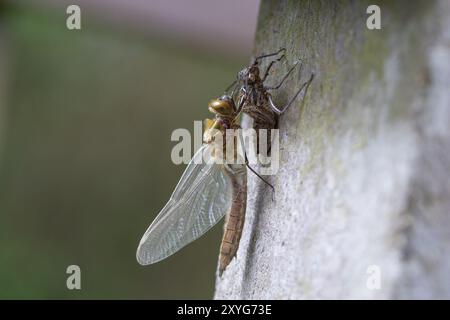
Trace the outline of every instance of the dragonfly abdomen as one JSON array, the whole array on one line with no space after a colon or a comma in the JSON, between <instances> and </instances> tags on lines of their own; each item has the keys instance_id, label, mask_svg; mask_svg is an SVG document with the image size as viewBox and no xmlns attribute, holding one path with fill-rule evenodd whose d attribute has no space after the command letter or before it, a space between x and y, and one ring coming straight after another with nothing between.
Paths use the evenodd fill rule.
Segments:
<instances>
[{"instance_id":1,"label":"dragonfly abdomen","mask_svg":"<svg viewBox=\"0 0 450 320\"><path fill-rule=\"evenodd\" d=\"M230 210L227 215L227 219L225 223L223 236L220 250L219 265L219 273L221 276L223 272L237 253L242 232L245 220L246 205L247 199L247 183L246 170L241 174L231 174L229 175L232 182L232 202Z\"/></svg>"}]
</instances>

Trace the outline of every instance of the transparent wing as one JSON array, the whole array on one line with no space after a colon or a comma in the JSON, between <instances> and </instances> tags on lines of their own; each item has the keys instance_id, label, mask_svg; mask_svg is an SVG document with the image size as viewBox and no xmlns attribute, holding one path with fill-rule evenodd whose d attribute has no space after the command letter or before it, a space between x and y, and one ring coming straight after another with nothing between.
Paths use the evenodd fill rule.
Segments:
<instances>
[{"instance_id":1,"label":"transparent wing","mask_svg":"<svg viewBox=\"0 0 450 320\"><path fill-rule=\"evenodd\" d=\"M210 145L203 145L195 155L187 167L168 202L149 227L143 236L137 250L137 259L140 264L145 265L157 262L169 256L201 236L219 221L227 212L231 205L231 181L222 165L214 164L206 164L202 161L198 161L205 153L210 152Z\"/></svg>"}]
</instances>

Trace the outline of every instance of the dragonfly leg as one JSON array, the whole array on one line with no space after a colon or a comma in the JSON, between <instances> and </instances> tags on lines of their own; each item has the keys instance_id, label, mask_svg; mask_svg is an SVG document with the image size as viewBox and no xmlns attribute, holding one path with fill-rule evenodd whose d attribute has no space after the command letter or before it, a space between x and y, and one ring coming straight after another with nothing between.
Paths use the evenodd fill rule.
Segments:
<instances>
[{"instance_id":1,"label":"dragonfly leg","mask_svg":"<svg viewBox=\"0 0 450 320\"><path fill-rule=\"evenodd\" d=\"M268 76L270 71L270 70L275 63L281 61L282 59L286 57L286 56L284 53L283 55L276 59L270 62L269 66L267 68L261 81L264 82Z\"/></svg>"},{"instance_id":2,"label":"dragonfly leg","mask_svg":"<svg viewBox=\"0 0 450 320\"><path fill-rule=\"evenodd\" d=\"M281 48L277 51L269 54L264 54L259 56L254 59L255 62L257 62L262 59L265 58L275 56L279 54L284 51L285 53L286 49L287 48Z\"/></svg>"},{"instance_id":3,"label":"dragonfly leg","mask_svg":"<svg viewBox=\"0 0 450 320\"><path fill-rule=\"evenodd\" d=\"M271 188L274 193L275 191L274 186L271 184L259 174L249 165L247 156L244 150L245 159L245 163L248 168L260 179L267 185Z\"/></svg>"},{"instance_id":4,"label":"dragonfly leg","mask_svg":"<svg viewBox=\"0 0 450 320\"><path fill-rule=\"evenodd\" d=\"M274 103L270 94L268 96L269 104L272 109L278 114L283 114L295 100L300 93L304 88L306 88L305 93L313 79L314 75L315 74L311 74L311 76L309 80L302 85L296 93L286 105L282 108L277 107Z\"/></svg>"},{"instance_id":5,"label":"dragonfly leg","mask_svg":"<svg viewBox=\"0 0 450 320\"><path fill-rule=\"evenodd\" d=\"M271 184L265 179L260 175L247 163L246 162L246 166L260 179L267 185L271 188L274 193L275 191L274 186Z\"/></svg>"},{"instance_id":6,"label":"dragonfly leg","mask_svg":"<svg viewBox=\"0 0 450 320\"><path fill-rule=\"evenodd\" d=\"M284 82L300 62L300 72L301 72L303 64L304 63L300 60L297 60L294 64L288 71L284 76L278 85L269 87L265 87L267 91L268 90L275 90L280 88Z\"/></svg>"},{"instance_id":7,"label":"dragonfly leg","mask_svg":"<svg viewBox=\"0 0 450 320\"><path fill-rule=\"evenodd\" d=\"M228 93L233 87L233 91L231 92L234 92L235 88L237 85L237 80L235 80L224 90L225 94L229 94Z\"/></svg>"},{"instance_id":8,"label":"dragonfly leg","mask_svg":"<svg viewBox=\"0 0 450 320\"><path fill-rule=\"evenodd\" d=\"M248 158L246 152L242 138L242 136L240 136L241 142L242 143L244 156L245 164L247 167L249 169L260 179L267 185L272 189L273 193L275 193L275 189L274 186L265 179L252 168L249 164Z\"/></svg>"}]
</instances>

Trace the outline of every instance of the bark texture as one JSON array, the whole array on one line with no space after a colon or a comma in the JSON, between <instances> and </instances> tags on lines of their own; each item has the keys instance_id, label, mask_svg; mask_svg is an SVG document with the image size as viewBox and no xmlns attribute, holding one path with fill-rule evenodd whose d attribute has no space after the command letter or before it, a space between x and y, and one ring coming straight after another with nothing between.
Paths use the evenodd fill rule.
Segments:
<instances>
[{"instance_id":1,"label":"bark texture","mask_svg":"<svg viewBox=\"0 0 450 320\"><path fill-rule=\"evenodd\" d=\"M269 178L276 190L273 201L270 189L250 172L248 178L247 216L238 253L222 276L217 278L215 299L279 299L360 298L364 299L405 298L450 298L450 5L448 1L397 1L376 3L381 7L381 30L369 30L366 26L368 1L276 1L262 0L256 37L255 54L272 52L286 46L289 63L302 57L304 64L301 74L294 72L285 85L273 97L281 106L314 71L315 77L304 99L298 99L280 119L280 168L277 174ZM275 85L288 69L290 63L276 65L268 82Z\"/></svg>"}]
</instances>

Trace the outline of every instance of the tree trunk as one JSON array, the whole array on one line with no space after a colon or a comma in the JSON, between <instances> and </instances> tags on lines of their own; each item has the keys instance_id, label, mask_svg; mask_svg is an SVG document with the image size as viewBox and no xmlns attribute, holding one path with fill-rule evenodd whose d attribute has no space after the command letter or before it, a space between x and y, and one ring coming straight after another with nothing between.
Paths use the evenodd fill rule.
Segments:
<instances>
[{"instance_id":1,"label":"tree trunk","mask_svg":"<svg viewBox=\"0 0 450 320\"><path fill-rule=\"evenodd\" d=\"M215 299L330 299L450 298L450 5L448 1L407 1L381 2L381 30L369 30L366 26L368 1L276 1L262 0L256 38L255 54L268 53L286 46L288 63L277 64L267 82L271 84L277 83L296 59L303 58L304 64L301 74L296 71L273 97L281 106L313 72L315 77L304 98L299 98L280 119L280 168L277 174L268 178L276 189L273 201L271 191L256 176L249 172L247 214L239 251L222 276L217 278Z\"/></svg>"}]
</instances>

